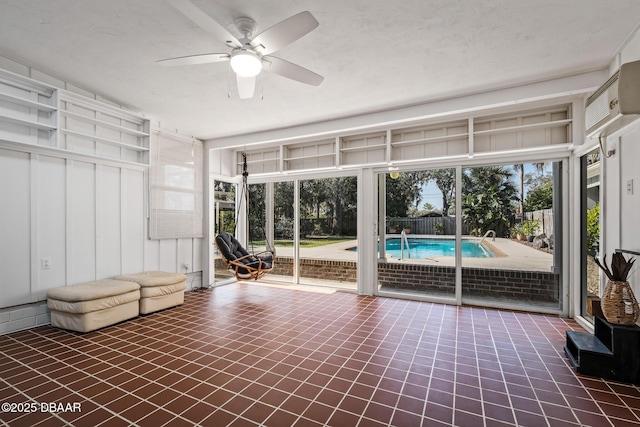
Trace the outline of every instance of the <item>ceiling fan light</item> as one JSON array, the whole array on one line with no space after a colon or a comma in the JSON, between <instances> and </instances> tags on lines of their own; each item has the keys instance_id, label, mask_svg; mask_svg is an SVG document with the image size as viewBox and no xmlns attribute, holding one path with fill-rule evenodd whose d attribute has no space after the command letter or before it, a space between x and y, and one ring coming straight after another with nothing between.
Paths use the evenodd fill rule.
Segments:
<instances>
[{"instance_id":1,"label":"ceiling fan light","mask_svg":"<svg viewBox=\"0 0 640 427\"><path fill-rule=\"evenodd\" d=\"M230 61L231 67L236 74L245 77L252 77L258 75L262 68L262 61L257 55L252 52L245 50L240 50L233 53Z\"/></svg>"}]
</instances>

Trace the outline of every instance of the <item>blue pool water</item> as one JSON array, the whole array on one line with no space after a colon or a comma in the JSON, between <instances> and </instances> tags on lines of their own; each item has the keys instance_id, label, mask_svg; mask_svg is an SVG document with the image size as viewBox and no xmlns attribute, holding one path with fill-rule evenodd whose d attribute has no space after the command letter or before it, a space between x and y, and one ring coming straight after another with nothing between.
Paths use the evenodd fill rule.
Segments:
<instances>
[{"instance_id":1,"label":"blue pool water","mask_svg":"<svg viewBox=\"0 0 640 427\"><path fill-rule=\"evenodd\" d=\"M416 259L446 256L455 256L455 239L415 238L408 238L410 253L410 258ZM497 256L491 250L475 241L462 240L462 257L487 258ZM386 253L395 258L401 258L401 247L399 238L386 239ZM409 257L406 245L405 247L405 258Z\"/></svg>"}]
</instances>

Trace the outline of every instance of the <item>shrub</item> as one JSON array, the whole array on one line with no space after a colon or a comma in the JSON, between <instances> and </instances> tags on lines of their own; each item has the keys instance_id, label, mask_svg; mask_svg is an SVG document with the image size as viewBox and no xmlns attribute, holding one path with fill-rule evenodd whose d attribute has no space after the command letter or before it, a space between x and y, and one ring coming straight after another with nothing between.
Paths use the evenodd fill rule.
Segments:
<instances>
[{"instance_id":1,"label":"shrub","mask_svg":"<svg viewBox=\"0 0 640 427\"><path fill-rule=\"evenodd\" d=\"M523 221L522 226L522 231L525 235L530 236L535 235L537 232L540 223L539 219L534 219L532 220L527 220Z\"/></svg>"},{"instance_id":2,"label":"shrub","mask_svg":"<svg viewBox=\"0 0 640 427\"><path fill-rule=\"evenodd\" d=\"M587 210L586 226L587 228L587 253L594 256L598 252L599 248L600 226L599 218L600 206L601 205L597 204L595 206Z\"/></svg>"}]
</instances>

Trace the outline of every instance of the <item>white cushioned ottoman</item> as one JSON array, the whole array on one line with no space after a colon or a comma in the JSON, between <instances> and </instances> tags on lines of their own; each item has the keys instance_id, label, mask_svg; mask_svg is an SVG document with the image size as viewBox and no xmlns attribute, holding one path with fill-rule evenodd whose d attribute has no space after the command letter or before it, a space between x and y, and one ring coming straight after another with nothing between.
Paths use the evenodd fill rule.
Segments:
<instances>
[{"instance_id":1,"label":"white cushioned ottoman","mask_svg":"<svg viewBox=\"0 0 640 427\"><path fill-rule=\"evenodd\" d=\"M88 332L138 316L139 312L140 287L137 283L110 279L105 279L50 289L47 294L47 305L51 311L51 325L60 328L81 332Z\"/></svg>"},{"instance_id":2,"label":"white cushioned ottoman","mask_svg":"<svg viewBox=\"0 0 640 427\"><path fill-rule=\"evenodd\" d=\"M140 273L117 276L115 279L139 283L140 287L141 298L139 303L140 314L146 314L182 304L184 301L184 291L186 287L186 276L182 274L157 271L149 271Z\"/></svg>"}]
</instances>

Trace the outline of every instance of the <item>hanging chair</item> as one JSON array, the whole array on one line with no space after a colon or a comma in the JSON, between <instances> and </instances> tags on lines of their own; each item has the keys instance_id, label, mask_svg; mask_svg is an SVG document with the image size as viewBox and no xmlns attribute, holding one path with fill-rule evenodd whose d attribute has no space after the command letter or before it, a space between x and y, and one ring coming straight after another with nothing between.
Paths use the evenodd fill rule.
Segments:
<instances>
[{"instance_id":1,"label":"hanging chair","mask_svg":"<svg viewBox=\"0 0 640 427\"><path fill-rule=\"evenodd\" d=\"M257 280L273 269L273 260L275 253L275 249L270 244L265 231L265 239L267 250L256 253L252 250L253 253L248 252L235 237L228 232L222 231L216 236L214 241L222 258L226 265L227 269L234 271L235 275L238 280L243 280L252 279ZM241 195L236 218L238 218L243 199L248 222L248 201L249 197L247 179L248 175L246 157L245 153L242 153L243 161L243 182ZM236 231L237 229L237 220L236 222Z\"/></svg>"},{"instance_id":2,"label":"hanging chair","mask_svg":"<svg viewBox=\"0 0 640 427\"><path fill-rule=\"evenodd\" d=\"M257 280L261 278L273 268L273 256L269 251L265 251L254 254L250 254L240 243L237 239L227 232L221 232L215 239L215 243L219 250L220 254L228 269L233 270L238 280L252 279Z\"/></svg>"}]
</instances>

